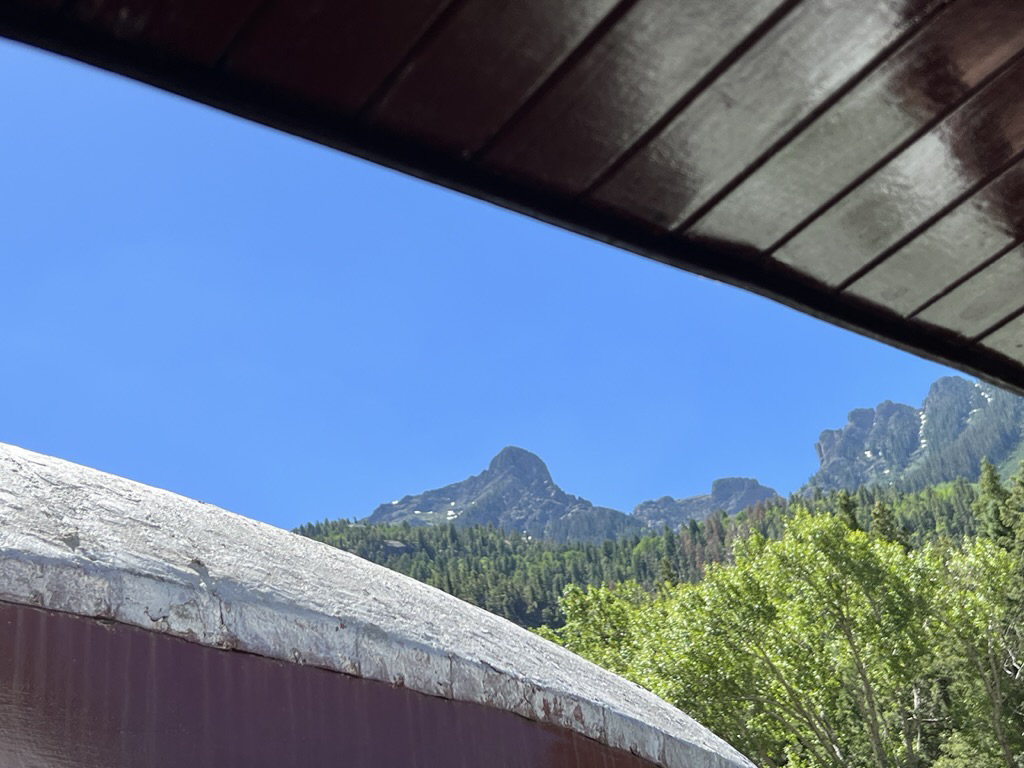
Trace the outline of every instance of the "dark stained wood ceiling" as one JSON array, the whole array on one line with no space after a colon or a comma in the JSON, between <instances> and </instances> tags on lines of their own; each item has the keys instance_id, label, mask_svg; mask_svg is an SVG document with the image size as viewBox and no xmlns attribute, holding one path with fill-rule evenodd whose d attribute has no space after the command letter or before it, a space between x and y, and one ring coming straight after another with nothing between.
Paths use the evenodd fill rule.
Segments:
<instances>
[{"instance_id":1,"label":"dark stained wood ceiling","mask_svg":"<svg viewBox=\"0 0 1024 768\"><path fill-rule=\"evenodd\" d=\"M514 209L676 266L745 287L822 318L1024 392L1024 2L1014 0L362 0L7 0L0 4L0 34L57 51Z\"/></svg>"}]
</instances>

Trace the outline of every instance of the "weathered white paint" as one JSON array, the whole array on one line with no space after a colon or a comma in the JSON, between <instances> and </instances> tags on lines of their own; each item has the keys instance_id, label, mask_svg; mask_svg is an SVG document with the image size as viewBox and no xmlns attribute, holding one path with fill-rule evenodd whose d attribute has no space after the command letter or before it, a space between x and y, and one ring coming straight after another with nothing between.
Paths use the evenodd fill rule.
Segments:
<instances>
[{"instance_id":1,"label":"weathered white paint","mask_svg":"<svg viewBox=\"0 0 1024 768\"><path fill-rule=\"evenodd\" d=\"M692 719L642 689L514 625L430 587L336 549L190 499L47 456L0 444L0 600L116 621L185 638L211 647L230 648L405 686L432 695L480 703L567 728L673 768L722 768L752 764Z\"/></svg>"}]
</instances>

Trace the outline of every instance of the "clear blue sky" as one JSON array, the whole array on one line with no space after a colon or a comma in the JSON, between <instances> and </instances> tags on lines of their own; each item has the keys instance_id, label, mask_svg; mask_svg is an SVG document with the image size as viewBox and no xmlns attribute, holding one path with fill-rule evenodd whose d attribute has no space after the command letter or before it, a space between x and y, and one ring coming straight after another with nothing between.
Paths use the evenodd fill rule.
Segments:
<instances>
[{"instance_id":1,"label":"clear blue sky","mask_svg":"<svg viewBox=\"0 0 1024 768\"><path fill-rule=\"evenodd\" d=\"M0 144L4 147L1 239L4 327L0 361L0 439L192 496L283 527L326 517L363 517L384 501L463 479L479 471L505 444L519 445L541 455L564 490L625 511L649 497L703 494L719 476L753 476L785 493L800 486L817 467L813 445L822 428L841 426L849 409L889 399L919 404L931 382L948 370L817 321L753 295L669 268L85 66L0 41Z\"/></svg>"}]
</instances>

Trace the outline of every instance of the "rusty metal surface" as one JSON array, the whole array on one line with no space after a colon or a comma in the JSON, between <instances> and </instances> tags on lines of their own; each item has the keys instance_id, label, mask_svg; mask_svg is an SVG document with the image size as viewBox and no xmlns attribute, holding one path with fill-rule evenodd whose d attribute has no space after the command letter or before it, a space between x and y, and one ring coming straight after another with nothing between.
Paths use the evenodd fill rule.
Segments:
<instances>
[{"instance_id":1,"label":"rusty metal surface","mask_svg":"<svg viewBox=\"0 0 1024 768\"><path fill-rule=\"evenodd\" d=\"M1024 358L1005 277L1018 268L1001 257L1021 239L1024 201L1014 164L1024 152L1024 6L1017 0L696 0L523 0L383 0L379 3L314 0L66 0L12 0L0 6L0 34L58 51L488 200L679 267L739 285L825 319L1024 392Z\"/></svg>"},{"instance_id":2,"label":"rusty metal surface","mask_svg":"<svg viewBox=\"0 0 1024 768\"><path fill-rule=\"evenodd\" d=\"M123 625L0 602L0 765L36 768L226 767L309 768L404 768L408 766L458 768L649 768L652 763L570 732L487 706L432 697L405 688L244 653L214 649L180 639Z\"/></svg>"}]
</instances>

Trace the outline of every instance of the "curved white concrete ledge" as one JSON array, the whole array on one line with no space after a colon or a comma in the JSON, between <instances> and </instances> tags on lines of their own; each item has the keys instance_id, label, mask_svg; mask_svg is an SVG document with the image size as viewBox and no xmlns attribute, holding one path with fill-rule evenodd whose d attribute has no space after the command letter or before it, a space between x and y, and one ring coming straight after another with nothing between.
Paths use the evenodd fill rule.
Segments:
<instances>
[{"instance_id":1,"label":"curved white concrete ledge","mask_svg":"<svg viewBox=\"0 0 1024 768\"><path fill-rule=\"evenodd\" d=\"M430 587L339 550L187 498L47 456L0 444L0 600L121 622L219 648L230 648L405 686L431 695L485 704L566 728L670 768L720 768L753 766L741 754L692 719L646 691L506 621Z\"/></svg>"}]
</instances>

